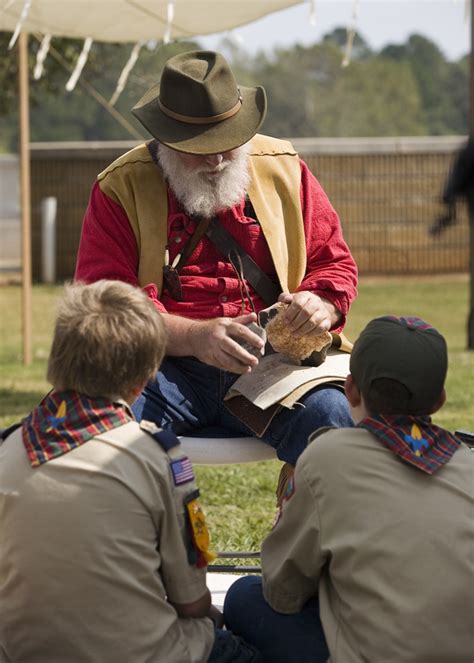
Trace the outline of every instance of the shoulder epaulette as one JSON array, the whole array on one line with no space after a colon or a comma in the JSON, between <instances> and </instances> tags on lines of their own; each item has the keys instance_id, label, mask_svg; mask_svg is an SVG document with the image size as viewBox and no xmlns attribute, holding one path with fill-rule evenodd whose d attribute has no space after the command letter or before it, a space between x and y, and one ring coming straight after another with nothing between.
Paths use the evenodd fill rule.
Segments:
<instances>
[{"instance_id":1,"label":"shoulder epaulette","mask_svg":"<svg viewBox=\"0 0 474 663\"><path fill-rule=\"evenodd\" d=\"M160 444L164 451L167 451L180 444L178 437L170 430L165 430L160 428L153 422L145 420L142 420L139 425L141 429L153 437L154 440Z\"/></svg>"},{"instance_id":2,"label":"shoulder epaulette","mask_svg":"<svg viewBox=\"0 0 474 663\"><path fill-rule=\"evenodd\" d=\"M334 426L325 426L317 429L312 433L310 435L308 439L308 445L314 441L316 439L325 433L331 430L335 430L337 428Z\"/></svg>"},{"instance_id":3,"label":"shoulder epaulette","mask_svg":"<svg viewBox=\"0 0 474 663\"><path fill-rule=\"evenodd\" d=\"M8 427L4 429L0 429L0 441L4 442L3 441L16 430L21 427L23 422L21 421L15 423Z\"/></svg>"}]
</instances>

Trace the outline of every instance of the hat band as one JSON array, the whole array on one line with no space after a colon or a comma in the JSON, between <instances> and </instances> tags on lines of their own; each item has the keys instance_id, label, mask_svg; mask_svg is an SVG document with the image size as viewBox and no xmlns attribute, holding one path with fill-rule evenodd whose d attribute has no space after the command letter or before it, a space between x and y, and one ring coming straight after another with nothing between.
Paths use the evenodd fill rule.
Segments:
<instances>
[{"instance_id":1,"label":"hat band","mask_svg":"<svg viewBox=\"0 0 474 663\"><path fill-rule=\"evenodd\" d=\"M175 112L163 105L161 101L158 98L158 103L160 108L164 114L173 119L190 124L208 124L220 122L233 116L239 111L242 104L242 98L240 95L237 102L232 108L225 112L213 116L203 117L189 116L178 113Z\"/></svg>"}]
</instances>

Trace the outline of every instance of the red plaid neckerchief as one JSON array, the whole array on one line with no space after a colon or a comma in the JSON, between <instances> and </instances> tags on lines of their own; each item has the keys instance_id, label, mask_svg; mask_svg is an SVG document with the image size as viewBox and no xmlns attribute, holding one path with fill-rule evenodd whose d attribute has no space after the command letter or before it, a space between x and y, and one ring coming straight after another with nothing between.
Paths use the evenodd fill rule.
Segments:
<instances>
[{"instance_id":1,"label":"red plaid neckerchief","mask_svg":"<svg viewBox=\"0 0 474 663\"><path fill-rule=\"evenodd\" d=\"M22 425L22 439L31 465L35 467L60 456L83 444L93 437L126 423L133 419L132 413L124 402L114 402L106 398L91 398L73 391L53 392L44 398L41 402L24 421Z\"/></svg>"},{"instance_id":2,"label":"red plaid neckerchief","mask_svg":"<svg viewBox=\"0 0 474 663\"><path fill-rule=\"evenodd\" d=\"M380 442L403 460L431 475L448 462L461 443L455 436L448 431L432 424L430 416L420 417L401 415L379 415L363 419L357 426L368 430L375 435Z\"/></svg>"}]
</instances>

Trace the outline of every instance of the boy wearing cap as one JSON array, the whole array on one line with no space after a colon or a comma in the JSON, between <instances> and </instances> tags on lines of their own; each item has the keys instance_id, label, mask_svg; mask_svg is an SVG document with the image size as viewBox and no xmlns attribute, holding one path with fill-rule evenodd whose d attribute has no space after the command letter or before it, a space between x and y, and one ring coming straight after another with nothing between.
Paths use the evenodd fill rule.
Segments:
<instances>
[{"instance_id":1,"label":"boy wearing cap","mask_svg":"<svg viewBox=\"0 0 474 663\"><path fill-rule=\"evenodd\" d=\"M249 328L259 312L279 299L288 305L287 322L295 336L341 330L356 292L357 269L342 234L340 220L318 182L290 143L257 133L265 118L267 102L263 87L240 87L223 55L210 51L191 51L174 56L165 63L160 79L135 106L132 112L154 138L126 153L98 175L84 219L75 277L86 282L112 277L143 287L162 314L170 337L162 367L133 406L135 415L184 435L198 434L204 427L228 436L251 435L251 429L225 407L223 397L238 377L256 367L263 340ZM277 450L278 456L292 465L306 445L309 434L320 426L350 426L351 420L345 395L333 386L323 385L301 397L303 407L281 410L262 437ZM241 280L230 260L229 240L237 243L245 257L243 270L249 297L242 302ZM244 343L256 349L253 353L244 348Z\"/></svg>"},{"instance_id":2,"label":"boy wearing cap","mask_svg":"<svg viewBox=\"0 0 474 663\"><path fill-rule=\"evenodd\" d=\"M293 661L319 663L330 657L331 663L472 663L474 652L474 595L472 590L474 537L473 498L474 455L449 432L434 425L429 417L445 402L444 382L447 370L446 340L432 327L420 319L388 316L370 321L355 344L345 389L357 427L317 432L297 463L293 486L289 488L277 521L262 547L263 591L260 579L247 577L230 587L225 606L226 624L261 649L265 661L281 663Z\"/></svg>"},{"instance_id":3,"label":"boy wearing cap","mask_svg":"<svg viewBox=\"0 0 474 663\"><path fill-rule=\"evenodd\" d=\"M122 282L100 281L93 284L68 287L60 306L48 368L48 377L54 388L15 431L6 432L0 446L0 656L1 663L195 663L228 661L258 663L259 655L239 639L213 626L210 594L206 586L207 532L190 461L181 450L176 436L147 422L137 424L128 406L160 364L167 338L161 317L143 291Z\"/></svg>"}]
</instances>

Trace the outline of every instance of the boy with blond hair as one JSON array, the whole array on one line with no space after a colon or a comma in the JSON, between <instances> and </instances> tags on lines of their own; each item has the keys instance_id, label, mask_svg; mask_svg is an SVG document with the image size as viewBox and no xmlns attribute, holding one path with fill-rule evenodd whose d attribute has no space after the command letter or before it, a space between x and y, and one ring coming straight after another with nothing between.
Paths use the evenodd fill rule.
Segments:
<instances>
[{"instance_id":1,"label":"boy with blond hair","mask_svg":"<svg viewBox=\"0 0 474 663\"><path fill-rule=\"evenodd\" d=\"M190 461L180 449L178 438L148 422L136 423L129 406L158 369L166 344L166 331L160 315L143 291L122 282L101 280L91 285L68 286L59 308L47 373L53 389L15 431L8 432L0 446L0 661L7 663L201 663L205 661L259 661L253 649L227 632L214 629L211 601L205 577L209 554L207 532Z\"/></svg>"}]
</instances>

